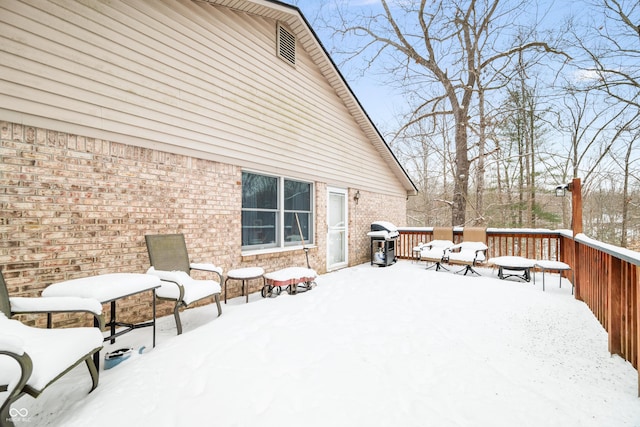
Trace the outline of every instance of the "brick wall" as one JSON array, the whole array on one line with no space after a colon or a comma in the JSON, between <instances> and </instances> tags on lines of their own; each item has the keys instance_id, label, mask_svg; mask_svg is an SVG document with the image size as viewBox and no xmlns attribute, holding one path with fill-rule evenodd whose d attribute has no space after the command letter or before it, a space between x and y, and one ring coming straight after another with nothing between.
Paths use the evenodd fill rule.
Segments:
<instances>
[{"instance_id":1,"label":"brick wall","mask_svg":"<svg viewBox=\"0 0 640 427\"><path fill-rule=\"evenodd\" d=\"M184 233L191 260L195 262L214 262L225 270L258 265L269 271L293 265L306 265L304 252L300 250L248 256L241 256L241 168L231 165L127 145L119 142L100 140L0 121L0 232L2 236L0 247L0 264L11 296L38 296L43 288L55 282L98 274L121 272L145 272L149 265L144 235L159 233ZM396 201L384 196L363 192L357 208L353 200L354 190L350 190L350 264L368 262L369 240L366 235L371 221L384 219L404 226L405 202L403 198ZM320 273L326 270L326 184L315 183L316 246L309 251L310 265ZM139 321L151 317L149 294L118 302L119 317L124 321ZM79 320L77 315L54 315L55 325L90 324L89 318ZM23 316L19 319L29 324L44 325L45 316ZM240 282L229 282L229 298L240 294ZM170 314L171 304L162 302L158 307L158 316ZM262 284L257 280L252 285L252 291L258 290ZM108 305L103 308L108 317Z\"/></svg>"},{"instance_id":2,"label":"brick wall","mask_svg":"<svg viewBox=\"0 0 640 427\"><path fill-rule=\"evenodd\" d=\"M354 189L350 194L350 229L352 234L350 238L350 251L349 256L352 264L356 264L370 262L370 237L366 235L370 230L371 223L375 221L388 221L399 227L406 225L406 197L395 197L368 192L360 191L360 197L358 203L356 204L353 197L355 193Z\"/></svg>"}]
</instances>

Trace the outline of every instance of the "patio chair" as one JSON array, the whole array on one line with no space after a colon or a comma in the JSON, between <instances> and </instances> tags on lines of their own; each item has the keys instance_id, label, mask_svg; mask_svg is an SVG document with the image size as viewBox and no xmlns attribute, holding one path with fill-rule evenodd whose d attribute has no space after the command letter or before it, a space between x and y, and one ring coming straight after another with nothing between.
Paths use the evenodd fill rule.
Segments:
<instances>
[{"instance_id":1,"label":"patio chair","mask_svg":"<svg viewBox=\"0 0 640 427\"><path fill-rule=\"evenodd\" d=\"M446 258L448 263L454 265L463 265L465 267L455 273L473 274L480 275L473 267L486 263L486 252L488 248L486 244L486 228L468 227L463 228L463 242L453 246L447 250Z\"/></svg>"},{"instance_id":2,"label":"patio chair","mask_svg":"<svg viewBox=\"0 0 640 427\"><path fill-rule=\"evenodd\" d=\"M420 252L420 261L426 261L427 269L435 267L435 271L442 269L447 270L442 264L445 258L448 249L454 245L453 240L453 227L434 227L433 232L433 240L423 245Z\"/></svg>"},{"instance_id":3,"label":"patio chair","mask_svg":"<svg viewBox=\"0 0 640 427\"><path fill-rule=\"evenodd\" d=\"M87 312L95 315L97 325L102 326L102 306L98 301L84 298L68 297L9 297L4 277L0 271L0 393L7 393L5 399L0 405L0 426L13 426L14 415L11 411L11 405L26 393L36 398L51 384L60 378L80 363L85 362L90 373L92 384L90 392L98 386L99 374L95 360L102 348L103 338L101 329L97 327L87 327L55 329L30 327L10 318L12 314L23 313L48 313L47 324L51 326L51 313L62 312Z\"/></svg>"},{"instance_id":4,"label":"patio chair","mask_svg":"<svg viewBox=\"0 0 640 427\"><path fill-rule=\"evenodd\" d=\"M52 328L52 313L87 313L94 316L94 325L102 329L104 322L102 314L102 306L99 301L91 298L71 297L9 297L8 291L4 277L0 270L0 312L4 313L8 319L17 314L47 314L47 328Z\"/></svg>"},{"instance_id":5,"label":"patio chair","mask_svg":"<svg viewBox=\"0 0 640 427\"><path fill-rule=\"evenodd\" d=\"M173 312L176 324L178 336L182 333L182 326L179 313L180 308L186 308L196 302L214 296L217 307L219 317L222 313L220 301L221 287L223 280L223 272L221 268L209 263L204 264L190 262L183 234L162 234L158 235L146 235L145 238L151 266L147 272L160 277L162 284L156 291L156 299L175 301ZM207 271L216 275L218 280L197 280L190 277L191 270Z\"/></svg>"}]
</instances>

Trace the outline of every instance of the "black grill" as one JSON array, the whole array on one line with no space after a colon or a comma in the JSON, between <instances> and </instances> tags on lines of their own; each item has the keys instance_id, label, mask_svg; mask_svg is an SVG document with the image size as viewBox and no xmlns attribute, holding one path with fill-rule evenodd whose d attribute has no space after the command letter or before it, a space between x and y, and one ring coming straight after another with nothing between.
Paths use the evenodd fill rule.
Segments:
<instances>
[{"instance_id":1,"label":"black grill","mask_svg":"<svg viewBox=\"0 0 640 427\"><path fill-rule=\"evenodd\" d=\"M396 262L397 258L395 254L395 249L396 243L399 233L396 227L391 223L383 221L378 221L371 224L371 230L368 234L371 239L370 251L371 261L371 265L387 266Z\"/></svg>"}]
</instances>

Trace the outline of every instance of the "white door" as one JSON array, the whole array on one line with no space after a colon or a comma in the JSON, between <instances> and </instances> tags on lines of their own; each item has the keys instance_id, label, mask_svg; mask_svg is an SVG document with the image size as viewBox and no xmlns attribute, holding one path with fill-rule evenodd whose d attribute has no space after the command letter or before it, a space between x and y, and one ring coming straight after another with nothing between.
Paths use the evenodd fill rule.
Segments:
<instances>
[{"instance_id":1,"label":"white door","mask_svg":"<svg viewBox=\"0 0 640 427\"><path fill-rule=\"evenodd\" d=\"M328 188L327 229L328 229L327 242L327 270L332 270L348 266L347 221L348 217L347 212L347 189Z\"/></svg>"}]
</instances>

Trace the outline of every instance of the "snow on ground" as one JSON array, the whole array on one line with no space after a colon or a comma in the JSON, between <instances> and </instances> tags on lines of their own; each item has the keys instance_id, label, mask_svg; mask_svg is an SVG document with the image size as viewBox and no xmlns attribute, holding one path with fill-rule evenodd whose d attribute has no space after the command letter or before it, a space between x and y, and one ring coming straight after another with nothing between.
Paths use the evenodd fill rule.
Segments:
<instances>
[{"instance_id":1,"label":"snow on ground","mask_svg":"<svg viewBox=\"0 0 640 427\"><path fill-rule=\"evenodd\" d=\"M241 297L229 301L219 319L214 305L183 311L184 334L176 337L172 316L159 319L157 347L101 373L99 387L89 395L90 377L82 364L35 399L25 396L12 406L27 416L17 420L17 426L179 426L194 425L282 427L469 426L543 426L581 427L640 426L637 373L629 363L607 352L607 335L585 304L573 298L569 281L558 289L558 276L546 273L546 292L542 292L540 272L535 285L514 280L498 280L495 271L481 268L482 277L470 277L424 269L424 265L403 261L384 269L366 264L319 276L315 290L293 296L286 295L265 299L255 292L247 305ZM116 344L107 348L151 346L151 328L143 328L119 338Z\"/></svg>"}]
</instances>

